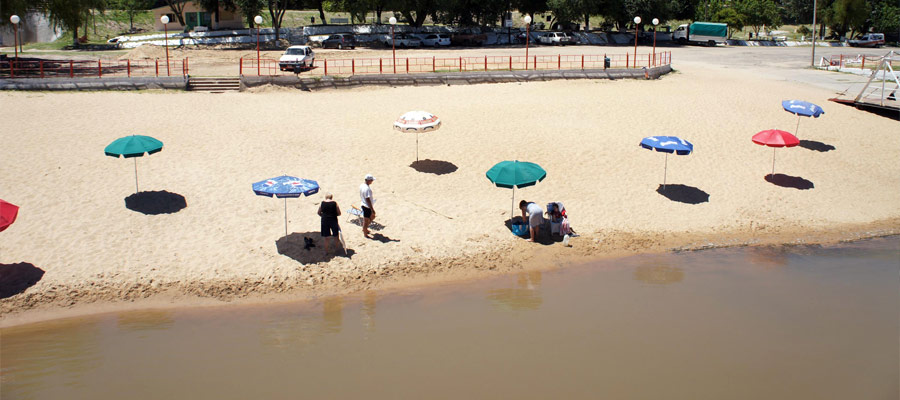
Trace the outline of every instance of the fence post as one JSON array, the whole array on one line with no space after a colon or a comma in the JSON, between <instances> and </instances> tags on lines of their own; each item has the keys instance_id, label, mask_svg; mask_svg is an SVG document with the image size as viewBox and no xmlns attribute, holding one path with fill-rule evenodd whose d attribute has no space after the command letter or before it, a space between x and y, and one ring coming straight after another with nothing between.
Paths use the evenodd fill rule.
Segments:
<instances>
[{"instance_id":1,"label":"fence post","mask_svg":"<svg viewBox=\"0 0 900 400\"><path fill-rule=\"evenodd\" d=\"M102 78L102 64L100 59L98 59L98 77Z\"/></svg>"},{"instance_id":2,"label":"fence post","mask_svg":"<svg viewBox=\"0 0 900 400\"><path fill-rule=\"evenodd\" d=\"M509 70L512 71L512 56L509 56Z\"/></svg>"},{"instance_id":3,"label":"fence post","mask_svg":"<svg viewBox=\"0 0 900 400\"><path fill-rule=\"evenodd\" d=\"M558 70L562 69L561 68L561 54L558 54Z\"/></svg>"},{"instance_id":4,"label":"fence post","mask_svg":"<svg viewBox=\"0 0 900 400\"><path fill-rule=\"evenodd\" d=\"M242 70L243 64L243 60L242 56L239 60L239 76L242 76L243 74Z\"/></svg>"},{"instance_id":5,"label":"fence post","mask_svg":"<svg viewBox=\"0 0 900 400\"><path fill-rule=\"evenodd\" d=\"M43 78L44 78L44 74L43 61L41 61L39 62L40 70L40 77Z\"/></svg>"},{"instance_id":6,"label":"fence post","mask_svg":"<svg viewBox=\"0 0 900 400\"><path fill-rule=\"evenodd\" d=\"M651 55L652 54L648 53L648 68L652 67L651 66Z\"/></svg>"},{"instance_id":7,"label":"fence post","mask_svg":"<svg viewBox=\"0 0 900 400\"><path fill-rule=\"evenodd\" d=\"M487 61L487 56L484 56L484 70L486 71L488 70Z\"/></svg>"},{"instance_id":8,"label":"fence post","mask_svg":"<svg viewBox=\"0 0 900 400\"><path fill-rule=\"evenodd\" d=\"M71 59L70 62L70 78L74 78L74 63Z\"/></svg>"},{"instance_id":9,"label":"fence post","mask_svg":"<svg viewBox=\"0 0 900 400\"><path fill-rule=\"evenodd\" d=\"M841 54L840 57L839 65L839 69L841 69L843 66L843 54Z\"/></svg>"},{"instance_id":10,"label":"fence post","mask_svg":"<svg viewBox=\"0 0 900 400\"><path fill-rule=\"evenodd\" d=\"M626 53L626 69L630 68L629 67L629 53Z\"/></svg>"},{"instance_id":11,"label":"fence post","mask_svg":"<svg viewBox=\"0 0 900 400\"><path fill-rule=\"evenodd\" d=\"M324 75L328 76L328 72L327 59L324 59Z\"/></svg>"},{"instance_id":12,"label":"fence post","mask_svg":"<svg viewBox=\"0 0 900 400\"><path fill-rule=\"evenodd\" d=\"M463 70L463 68L462 57L459 57L459 71L462 72Z\"/></svg>"},{"instance_id":13,"label":"fence post","mask_svg":"<svg viewBox=\"0 0 900 400\"><path fill-rule=\"evenodd\" d=\"M537 57L536 55L532 57L534 57L533 67L533 70L537 71Z\"/></svg>"},{"instance_id":14,"label":"fence post","mask_svg":"<svg viewBox=\"0 0 900 400\"><path fill-rule=\"evenodd\" d=\"M862 60L861 69L865 69L865 61L866 57L864 56L863 55Z\"/></svg>"},{"instance_id":15,"label":"fence post","mask_svg":"<svg viewBox=\"0 0 900 400\"><path fill-rule=\"evenodd\" d=\"M603 58L603 62L604 68L602 69L606 70L607 69L606 64L606 60L607 56L606 53L604 53Z\"/></svg>"},{"instance_id":16,"label":"fence post","mask_svg":"<svg viewBox=\"0 0 900 400\"><path fill-rule=\"evenodd\" d=\"M351 71L352 75L355 75L355 58L353 59L351 59Z\"/></svg>"},{"instance_id":17,"label":"fence post","mask_svg":"<svg viewBox=\"0 0 900 400\"><path fill-rule=\"evenodd\" d=\"M409 71L409 59L407 56L406 61L406 72L408 75Z\"/></svg>"},{"instance_id":18,"label":"fence post","mask_svg":"<svg viewBox=\"0 0 900 400\"><path fill-rule=\"evenodd\" d=\"M130 77L131 77L130 59L128 59L126 60L127 70L127 76Z\"/></svg>"},{"instance_id":19,"label":"fence post","mask_svg":"<svg viewBox=\"0 0 900 400\"><path fill-rule=\"evenodd\" d=\"M383 72L383 67L382 69L383 63L383 59L379 58L379 74L382 74Z\"/></svg>"},{"instance_id":20,"label":"fence post","mask_svg":"<svg viewBox=\"0 0 900 400\"><path fill-rule=\"evenodd\" d=\"M156 77L160 76L159 75L159 62L157 58L155 61Z\"/></svg>"},{"instance_id":21,"label":"fence post","mask_svg":"<svg viewBox=\"0 0 900 400\"><path fill-rule=\"evenodd\" d=\"M433 56L433 73L436 72L436 58L437 57Z\"/></svg>"},{"instance_id":22,"label":"fence post","mask_svg":"<svg viewBox=\"0 0 900 400\"><path fill-rule=\"evenodd\" d=\"M584 70L584 54L582 54L581 65L581 69Z\"/></svg>"},{"instance_id":23,"label":"fence post","mask_svg":"<svg viewBox=\"0 0 900 400\"><path fill-rule=\"evenodd\" d=\"M184 60L184 75L189 75L189 59L187 56Z\"/></svg>"}]
</instances>

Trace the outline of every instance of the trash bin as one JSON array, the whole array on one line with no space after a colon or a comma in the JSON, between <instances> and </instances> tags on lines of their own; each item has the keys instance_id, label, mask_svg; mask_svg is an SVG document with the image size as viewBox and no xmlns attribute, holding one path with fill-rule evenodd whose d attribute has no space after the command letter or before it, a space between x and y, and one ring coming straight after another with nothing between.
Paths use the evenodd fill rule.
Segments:
<instances>
[{"instance_id":1,"label":"trash bin","mask_svg":"<svg viewBox=\"0 0 900 400\"><path fill-rule=\"evenodd\" d=\"M610 65L611 61L609 57L605 57L604 60L604 69L610 68Z\"/></svg>"}]
</instances>

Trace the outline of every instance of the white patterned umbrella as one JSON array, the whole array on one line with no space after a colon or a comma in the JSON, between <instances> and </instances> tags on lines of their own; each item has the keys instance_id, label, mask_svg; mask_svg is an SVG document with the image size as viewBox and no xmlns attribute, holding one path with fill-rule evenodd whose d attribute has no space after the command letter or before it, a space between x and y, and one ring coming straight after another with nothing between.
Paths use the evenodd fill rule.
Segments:
<instances>
[{"instance_id":1,"label":"white patterned umbrella","mask_svg":"<svg viewBox=\"0 0 900 400\"><path fill-rule=\"evenodd\" d=\"M423 132L435 131L440 128L441 124L440 118L428 112L422 111L412 111L404 114L394 122L393 126L395 130L403 132L410 132L416 134L416 161L418 161L418 133Z\"/></svg>"}]
</instances>

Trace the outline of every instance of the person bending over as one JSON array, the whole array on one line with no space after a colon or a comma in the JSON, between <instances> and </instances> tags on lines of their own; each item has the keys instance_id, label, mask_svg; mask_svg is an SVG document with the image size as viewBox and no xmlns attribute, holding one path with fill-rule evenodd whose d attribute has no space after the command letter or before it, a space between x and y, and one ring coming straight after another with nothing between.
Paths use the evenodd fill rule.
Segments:
<instances>
[{"instance_id":1,"label":"person bending over","mask_svg":"<svg viewBox=\"0 0 900 400\"><path fill-rule=\"evenodd\" d=\"M529 226L530 236L529 242L534 242L536 237L539 235L539 230L540 226L543 222L543 209L537 204L533 202L528 202L523 199L520 203L520 208L523 220L528 222Z\"/></svg>"}]
</instances>

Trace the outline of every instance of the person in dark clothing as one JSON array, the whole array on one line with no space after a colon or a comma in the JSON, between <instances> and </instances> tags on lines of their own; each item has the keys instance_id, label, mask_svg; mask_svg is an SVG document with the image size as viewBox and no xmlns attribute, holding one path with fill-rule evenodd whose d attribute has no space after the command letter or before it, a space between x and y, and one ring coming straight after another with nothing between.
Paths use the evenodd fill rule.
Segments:
<instances>
[{"instance_id":1,"label":"person in dark clothing","mask_svg":"<svg viewBox=\"0 0 900 400\"><path fill-rule=\"evenodd\" d=\"M321 235L325 244L325 250L327 254L329 251L329 238L337 242L338 236L341 230L338 222L338 218L341 214L341 210L335 201L333 201L331 192L325 195L325 200L321 203L317 213L321 218ZM335 247L337 248L339 244L335 243Z\"/></svg>"}]
</instances>

